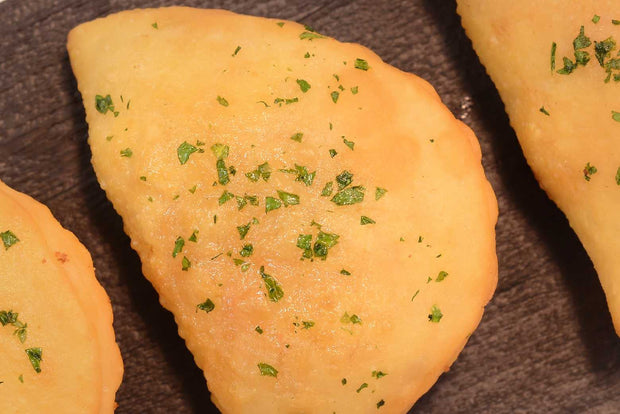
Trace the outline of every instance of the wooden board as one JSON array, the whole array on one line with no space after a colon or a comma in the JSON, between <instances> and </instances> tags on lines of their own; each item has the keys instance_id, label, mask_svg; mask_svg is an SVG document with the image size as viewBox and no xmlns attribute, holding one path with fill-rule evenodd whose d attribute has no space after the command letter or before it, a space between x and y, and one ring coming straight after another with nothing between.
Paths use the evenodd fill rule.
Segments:
<instances>
[{"instance_id":1,"label":"wooden board","mask_svg":"<svg viewBox=\"0 0 620 414\"><path fill-rule=\"evenodd\" d=\"M473 128L481 142L484 167L498 197L500 212L497 234L500 282L481 324L455 365L414 408L415 413L620 412L620 341L614 332L600 285L590 261L563 215L539 188L522 155L498 95L461 28L454 0L415 0L392 2L386 0L332 1L270 0L164 1L5 0L0 5L0 176L6 183L48 205L60 222L79 237L92 253L98 277L113 301L116 334L125 362L125 379L118 393L119 413L216 413L202 375L178 335L172 316L159 305L156 293L142 275L137 255L131 249L120 219L98 185L91 166L84 113L65 49L66 33L77 24L127 8L180 4L208 8L225 8L242 13L301 21L338 40L358 42L371 48L387 62L429 80L453 113Z\"/></svg>"}]
</instances>

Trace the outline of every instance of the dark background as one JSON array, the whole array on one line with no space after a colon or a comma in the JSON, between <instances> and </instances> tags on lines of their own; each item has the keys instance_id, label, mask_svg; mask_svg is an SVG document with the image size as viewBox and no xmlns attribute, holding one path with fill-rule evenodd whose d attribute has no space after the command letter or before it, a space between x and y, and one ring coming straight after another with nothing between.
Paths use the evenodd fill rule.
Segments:
<instances>
[{"instance_id":1,"label":"dark background","mask_svg":"<svg viewBox=\"0 0 620 414\"><path fill-rule=\"evenodd\" d=\"M620 340L615 336L602 290L589 259L561 212L542 192L527 165L494 86L479 63L461 27L454 0L368 0L349 2L340 0L194 1L175 3L206 8L223 8L242 13L299 21L340 40L361 43L378 53L385 61L401 69L418 74L431 83L454 114L472 127L481 142L484 167L498 197L500 214L497 230L499 284L480 326L449 373L444 374L430 392L415 405L416 413L499 413L536 412L605 413L620 412ZM116 334L125 362L125 379L117 395L118 413L215 413L204 379L177 333L172 316L160 306L155 291L141 274L140 263L122 229L122 222L98 185L91 164L84 113L65 49L66 34L75 25L122 9L171 5L170 1L7 0L0 4L0 180L46 204L64 226L75 233L91 252L99 279L113 300Z\"/></svg>"}]
</instances>

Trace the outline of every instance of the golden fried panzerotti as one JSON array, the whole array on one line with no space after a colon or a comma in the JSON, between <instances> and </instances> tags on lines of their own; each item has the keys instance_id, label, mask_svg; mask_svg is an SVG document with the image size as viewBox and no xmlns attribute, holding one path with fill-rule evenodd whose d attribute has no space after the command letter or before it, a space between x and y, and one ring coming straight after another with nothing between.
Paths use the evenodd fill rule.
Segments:
<instances>
[{"instance_id":1,"label":"golden fried panzerotti","mask_svg":"<svg viewBox=\"0 0 620 414\"><path fill-rule=\"evenodd\" d=\"M562 1L458 0L458 11L475 49L499 91L526 158L541 186L566 215L593 262L606 295L616 332L620 335L620 215L620 147L617 142L620 138L620 43L620 4L614 0L572 2L569 7Z\"/></svg>"},{"instance_id":2,"label":"golden fried panzerotti","mask_svg":"<svg viewBox=\"0 0 620 414\"><path fill-rule=\"evenodd\" d=\"M113 413L115 406L115 393L122 381L123 365L112 327L112 311L108 297L96 279L90 254L73 234L62 228L46 207L26 195L16 192L0 182L0 297L0 348L3 352L0 367L0 413Z\"/></svg>"},{"instance_id":3,"label":"golden fried panzerotti","mask_svg":"<svg viewBox=\"0 0 620 414\"><path fill-rule=\"evenodd\" d=\"M161 303L174 313L182 337L204 371L215 404L225 412L405 412L453 362L478 324L497 282L495 246L496 200L483 172L479 145L471 130L453 117L427 82L389 66L363 46L341 43L298 23L239 15L224 11L168 8L122 12L78 26L69 34L68 51L86 109L93 164L100 183L124 221L125 228L141 258L144 273L159 292Z\"/></svg>"}]
</instances>

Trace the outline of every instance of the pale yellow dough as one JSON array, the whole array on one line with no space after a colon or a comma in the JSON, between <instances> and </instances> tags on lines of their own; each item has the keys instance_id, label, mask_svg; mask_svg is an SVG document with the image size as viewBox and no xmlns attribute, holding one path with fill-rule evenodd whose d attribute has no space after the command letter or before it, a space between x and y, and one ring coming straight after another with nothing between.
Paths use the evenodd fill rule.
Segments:
<instances>
[{"instance_id":1,"label":"pale yellow dough","mask_svg":"<svg viewBox=\"0 0 620 414\"><path fill-rule=\"evenodd\" d=\"M85 106L95 171L103 188L122 217L134 249L141 255L144 273L159 292L161 303L174 313L181 334L204 372L215 403L224 413L343 413L406 412L452 363L477 325L497 282L494 230L497 216L496 200L482 170L479 144L472 132L446 109L427 82L389 66L364 47L315 36L296 23L238 15L224 11L172 8L127 11L78 26L69 35L68 50ZM352 186L365 186L363 203L339 205L320 195L326 185L345 170L353 174ZM340 236L325 260L301 260L304 251L296 246L299 234L311 234L315 243L319 228ZM227 185L219 185L213 144L229 146L225 165L237 169ZM277 189L298 195L300 203L266 212L266 197L278 198ZM283 297L272 302L260 273L261 265L282 287ZM298 164L317 174L311 185L295 180L296 175L278 171ZM223 192L257 197L259 206L247 205L239 210L235 198L219 205ZM272 169L270 179L253 182L244 175L267 161ZM184 141L205 152L194 151L182 165L176 151ZM102 113L95 108L96 97L109 95L115 109ZM277 370L277 377L261 374L258 364L267 364ZM437 323L428 320L434 304L444 316ZM172 253L179 236L186 244L174 259ZM208 298L215 305L211 312L196 307ZM236 227L252 223L243 241ZM249 242L254 254L243 258L239 252ZM356 58L368 62L368 70L355 68ZM388 189L382 198L375 200L376 187ZM434 281L442 270L450 274L442 281ZM360 225L362 215L377 223ZM302 132L301 142L290 138ZM197 230L197 241L189 238Z\"/></svg>"},{"instance_id":2,"label":"pale yellow dough","mask_svg":"<svg viewBox=\"0 0 620 414\"><path fill-rule=\"evenodd\" d=\"M115 396L123 375L123 365L112 327L112 310L106 293L96 280L90 255L73 234L62 228L46 207L26 195L16 192L0 182L0 233L5 234L0 244L0 311L17 313L17 324L9 323L0 326L0 348L3 352L0 367L0 412L4 414L45 413L105 414L114 412ZM42 350L39 374L30 362L25 350L38 348ZM26 336L21 338L13 333L25 323Z\"/></svg>"},{"instance_id":3,"label":"pale yellow dough","mask_svg":"<svg viewBox=\"0 0 620 414\"><path fill-rule=\"evenodd\" d=\"M620 123L612 118L612 111L620 112L620 82L604 82L607 75L595 56L594 45L611 37L620 43L620 25L614 25L611 19L620 19L619 3L615 0L569 2L558 0L537 1L479 0L458 0L458 10L468 36L500 93L524 153L541 186L567 216L593 262L606 295L616 332L620 335L620 219L620 186L616 181L620 166ZM575 61L573 41L579 34L581 25L593 44L583 50L589 52L590 62L565 75L556 72L564 67L563 56ZM556 42L556 69L551 72L551 48ZM585 179L584 169L589 162L598 172L589 175L590 181ZM619 43L604 62L617 57ZM598 24L593 22L594 16L599 16ZM540 111L543 105L549 116Z\"/></svg>"}]
</instances>

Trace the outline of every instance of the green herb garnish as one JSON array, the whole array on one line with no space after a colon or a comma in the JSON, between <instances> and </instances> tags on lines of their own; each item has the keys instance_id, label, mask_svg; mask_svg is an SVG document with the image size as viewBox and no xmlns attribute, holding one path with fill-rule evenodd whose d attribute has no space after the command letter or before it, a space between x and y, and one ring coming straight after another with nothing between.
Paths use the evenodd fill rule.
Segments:
<instances>
[{"instance_id":1,"label":"green herb garnish","mask_svg":"<svg viewBox=\"0 0 620 414\"><path fill-rule=\"evenodd\" d=\"M332 91L330 95L333 102L336 104L339 98L339 92L337 91Z\"/></svg>"},{"instance_id":2,"label":"green herb garnish","mask_svg":"<svg viewBox=\"0 0 620 414\"><path fill-rule=\"evenodd\" d=\"M35 372L40 373L41 369L40 364L42 360L42 349L40 348L29 348L25 350L25 351Z\"/></svg>"},{"instance_id":3,"label":"green herb garnish","mask_svg":"<svg viewBox=\"0 0 620 414\"><path fill-rule=\"evenodd\" d=\"M329 196L332 194L333 190L333 182L329 181L331 182L326 183L323 189L322 188L321 196Z\"/></svg>"},{"instance_id":4,"label":"green herb garnish","mask_svg":"<svg viewBox=\"0 0 620 414\"><path fill-rule=\"evenodd\" d=\"M265 284L265 285L269 299L274 302L278 302L285 295L282 288L275 278L269 275L264 272L264 266L261 266L259 272Z\"/></svg>"},{"instance_id":5,"label":"green herb garnish","mask_svg":"<svg viewBox=\"0 0 620 414\"><path fill-rule=\"evenodd\" d=\"M120 151L120 153L121 157L125 157L130 158L133 154L132 150L129 148L127 148Z\"/></svg>"},{"instance_id":6,"label":"green herb garnish","mask_svg":"<svg viewBox=\"0 0 620 414\"><path fill-rule=\"evenodd\" d=\"M299 197L298 195L279 190L277 190L278 195L280 199L284 203L284 207L288 207L290 205L298 205L299 203Z\"/></svg>"},{"instance_id":7,"label":"green herb garnish","mask_svg":"<svg viewBox=\"0 0 620 414\"><path fill-rule=\"evenodd\" d=\"M306 93L311 87L311 86L306 80L302 79L297 79L296 81L300 88L303 93Z\"/></svg>"},{"instance_id":8,"label":"green herb garnish","mask_svg":"<svg viewBox=\"0 0 620 414\"><path fill-rule=\"evenodd\" d=\"M362 383L364 384L361 384L359 388L355 391L358 393L363 390L363 389L368 387L368 384L366 383Z\"/></svg>"},{"instance_id":9,"label":"green herb garnish","mask_svg":"<svg viewBox=\"0 0 620 414\"><path fill-rule=\"evenodd\" d=\"M571 60L565 57L563 59L564 67L557 71L558 74L561 74L566 75L572 73L573 71L577 66L577 64L572 62Z\"/></svg>"},{"instance_id":10,"label":"green herb garnish","mask_svg":"<svg viewBox=\"0 0 620 414\"><path fill-rule=\"evenodd\" d=\"M594 15L592 19L592 21L595 25L596 24L600 21L600 16L596 15Z\"/></svg>"},{"instance_id":11,"label":"green herb garnish","mask_svg":"<svg viewBox=\"0 0 620 414\"><path fill-rule=\"evenodd\" d=\"M299 37L302 40L306 40L306 39L311 41L314 39L318 39L323 38L325 37L317 33L305 31L301 33Z\"/></svg>"},{"instance_id":12,"label":"green herb garnish","mask_svg":"<svg viewBox=\"0 0 620 414\"><path fill-rule=\"evenodd\" d=\"M206 312L207 313L208 313L214 310L215 306L213 302L210 298L208 298L204 301L206 302L201 303L196 306L197 310L201 310Z\"/></svg>"},{"instance_id":13,"label":"green herb garnish","mask_svg":"<svg viewBox=\"0 0 620 414\"><path fill-rule=\"evenodd\" d=\"M600 42L594 41L595 45L594 48L596 57L601 67L604 67L605 63L605 59L610 56L610 52L615 48L616 44L615 40L611 37L610 37Z\"/></svg>"},{"instance_id":14,"label":"green herb garnish","mask_svg":"<svg viewBox=\"0 0 620 414\"><path fill-rule=\"evenodd\" d=\"M361 216L360 223L362 225L372 224L376 224L376 222L372 219L366 216Z\"/></svg>"},{"instance_id":15,"label":"green herb garnish","mask_svg":"<svg viewBox=\"0 0 620 414\"><path fill-rule=\"evenodd\" d=\"M152 23L151 25L154 29L158 29L158 23L156 22Z\"/></svg>"},{"instance_id":16,"label":"green herb garnish","mask_svg":"<svg viewBox=\"0 0 620 414\"><path fill-rule=\"evenodd\" d=\"M259 370L261 375L264 376L268 376L277 377L278 371L272 366L268 364L260 362L258 365Z\"/></svg>"},{"instance_id":17,"label":"green herb garnish","mask_svg":"<svg viewBox=\"0 0 620 414\"><path fill-rule=\"evenodd\" d=\"M336 177L336 181L338 185L338 190L341 190L345 188L352 183L353 179L353 174L349 172L346 169L337 176Z\"/></svg>"},{"instance_id":18,"label":"green herb garnish","mask_svg":"<svg viewBox=\"0 0 620 414\"><path fill-rule=\"evenodd\" d=\"M175 241L174 249L173 249L172 253L172 257L175 258L178 254L178 253L182 252L183 249L185 244L185 240L181 237L179 236Z\"/></svg>"},{"instance_id":19,"label":"green herb garnish","mask_svg":"<svg viewBox=\"0 0 620 414\"><path fill-rule=\"evenodd\" d=\"M197 146L192 145L185 141L177 149L177 154L179 161L181 165L185 164L188 160L191 154L198 152L204 152L204 150L196 147Z\"/></svg>"},{"instance_id":20,"label":"green herb garnish","mask_svg":"<svg viewBox=\"0 0 620 414\"><path fill-rule=\"evenodd\" d=\"M339 235L331 233L327 233L320 230L317 236L317 240L314 244L313 248L313 252L315 257L321 258L321 260L326 260L328 253L328 251L338 243Z\"/></svg>"},{"instance_id":21,"label":"green herb garnish","mask_svg":"<svg viewBox=\"0 0 620 414\"><path fill-rule=\"evenodd\" d=\"M538 110L542 113L548 116L550 116L550 113L546 110L544 106L543 106Z\"/></svg>"},{"instance_id":22,"label":"green herb garnish","mask_svg":"<svg viewBox=\"0 0 620 414\"><path fill-rule=\"evenodd\" d=\"M551 58L550 62L551 66L551 70L552 72L555 70L556 54L557 45L556 42L552 42L551 51Z\"/></svg>"},{"instance_id":23,"label":"green herb garnish","mask_svg":"<svg viewBox=\"0 0 620 414\"><path fill-rule=\"evenodd\" d=\"M225 190L219 198L218 200L218 204L221 205L234 198L235 197L234 194L231 193L226 190Z\"/></svg>"},{"instance_id":24,"label":"green herb garnish","mask_svg":"<svg viewBox=\"0 0 620 414\"><path fill-rule=\"evenodd\" d=\"M243 240L249 231L251 226L251 223L248 223L248 224L240 226L237 226L237 229L240 235L240 239Z\"/></svg>"},{"instance_id":25,"label":"green herb garnish","mask_svg":"<svg viewBox=\"0 0 620 414\"><path fill-rule=\"evenodd\" d=\"M216 99L219 104L225 107L228 107L229 105L228 101L224 98L218 95Z\"/></svg>"},{"instance_id":26,"label":"green herb garnish","mask_svg":"<svg viewBox=\"0 0 620 414\"><path fill-rule=\"evenodd\" d=\"M191 267L191 263L189 259L185 256L184 256L182 260L182 271L189 271L187 270Z\"/></svg>"},{"instance_id":27,"label":"green herb garnish","mask_svg":"<svg viewBox=\"0 0 620 414\"><path fill-rule=\"evenodd\" d=\"M377 409L378 409L385 405L385 401L383 399L376 403Z\"/></svg>"},{"instance_id":28,"label":"green herb garnish","mask_svg":"<svg viewBox=\"0 0 620 414\"><path fill-rule=\"evenodd\" d=\"M372 372L371 376L375 378L379 379L387 375L387 374L381 371L372 371Z\"/></svg>"},{"instance_id":29,"label":"green herb garnish","mask_svg":"<svg viewBox=\"0 0 620 414\"><path fill-rule=\"evenodd\" d=\"M109 94L104 97L100 95L96 95L95 100L95 106L98 112L105 114L109 111L113 113L115 117L118 116L119 112L115 111L114 105L111 97Z\"/></svg>"},{"instance_id":30,"label":"green herb garnish","mask_svg":"<svg viewBox=\"0 0 620 414\"><path fill-rule=\"evenodd\" d=\"M331 200L333 202L337 205L350 205L362 202L364 199L364 194L365 188L362 186L353 186L345 189L337 193Z\"/></svg>"},{"instance_id":31,"label":"green herb garnish","mask_svg":"<svg viewBox=\"0 0 620 414\"><path fill-rule=\"evenodd\" d=\"M411 299L412 303L413 301L418 294L419 294L420 290L418 289L412 297Z\"/></svg>"},{"instance_id":32,"label":"green herb garnish","mask_svg":"<svg viewBox=\"0 0 620 414\"><path fill-rule=\"evenodd\" d=\"M355 86L350 88L352 94L354 95L358 93L358 86Z\"/></svg>"},{"instance_id":33,"label":"green herb garnish","mask_svg":"<svg viewBox=\"0 0 620 414\"><path fill-rule=\"evenodd\" d=\"M286 173L292 174L296 174L297 176L295 180L302 182L307 186L311 186L316 175L316 171L309 173L306 167L295 164L295 169L282 169L279 171Z\"/></svg>"},{"instance_id":34,"label":"green herb garnish","mask_svg":"<svg viewBox=\"0 0 620 414\"><path fill-rule=\"evenodd\" d=\"M267 196L265 200L265 213L267 213L270 211L278 209L281 207L282 203L281 201L273 197Z\"/></svg>"},{"instance_id":35,"label":"green herb garnish","mask_svg":"<svg viewBox=\"0 0 620 414\"><path fill-rule=\"evenodd\" d=\"M588 162L584 168L583 170L584 178L586 181L590 181L593 174L597 173L597 171L598 171L596 167L592 165Z\"/></svg>"},{"instance_id":36,"label":"green herb garnish","mask_svg":"<svg viewBox=\"0 0 620 414\"><path fill-rule=\"evenodd\" d=\"M438 274L437 279L436 277L436 282L440 282L444 280L449 274L448 273L444 271L440 271Z\"/></svg>"},{"instance_id":37,"label":"green herb garnish","mask_svg":"<svg viewBox=\"0 0 620 414\"><path fill-rule=\"evenodd\" d=\"M304 134L300 132L294 134L289 138L292 140L301 143Z\"/></svg>"},{"instance_id":38,"label":"green herb garnish","mask_svg":"<svg viewBox=\"0 0 620 414\"><path fill-rule=\"evenodd\" d=\"M302 325L303 325L302 329L309 329L315 325L315 322L313 321L302 321Z\"/></svg>"},{"instance_id":39,"label":"green herb garnish","mask_svg":"<svg viewBox=\"0 0 620 414\"><path fill-rule=\"evenodd\" d=\"M248 257L252 255L253 253L253 245L251 244L245 244L242 248L242 250L238 253L243 257Z\"/></svg>"},{"instance_id":40,"label":"green herb garnish","mask_svg":"<svg viewBox=\"0 0 620 414\"><path fill-rule=\"evenodd\" d=\"M369 69L369 66L367 61L363 59L357 58L355 61L354 67L357 69L363 70L366 71Z\"/></svg>"},{"instance_id":41,"label":"green herb garnish","mask_svg":"<svg viewBox=\"0 0 620 414\"><path fill-rule=\"evenodd\" d=\"M354 150L355 142L347 140L345 137L341 137L343 138L343 143L352 150Z\"/></svg>"},{"instance_id":42,"label":"green herb garnish","mask_svg":"<svg viewBox=\"0 0 620 414\"><path fill-rule=\"evenodd\" d=\"M337 155L337 151L334 149L330 149L329 152L331 158L332 158L336 157L334 156Z\"/></svg>"},{"instance_id":43,"label":"green herb garnish","mask_svg":"<svg viewBox=\"0 0 620 414\"><path fill-rule=\"evenodd\" d=\"M6 250L7 250L21 240L12 232L8 229L7 231L0 233L0 237Z\"/></svg>"},{"instance_id":44,"label":"green herb garnish","mask_svg":"<svg viewBox=\"0 0 620 414\"><path fill-rule=\"evenodd\" d=\"M617 122L620 122L620 112L617 112L612 110L611 112L612 114L612 119Z\"/></svg>"},{"instance_id":45,"label":"green herb garnish","mask_svg":"<svg viewBox=\"0 0 620 414\"><path fill-rule=\"evenodd\" d=\"M379 200L381 198L386 194L388 190L385 190L387 189L377 187L375 193L375 200Z\"/></svg>"},{"instance_id":46,"label":"green herb garnish","mask_svg":"<svg viewBox=\"0 0 620 414\"><path fill-rule=\"evenodd\" d=\"M441 319L443 315L440 309L435 305L434 304L431 308L431 312L428 316L429 321L434 323L438 323Z\"/></svg>"},{"instance_id":47,"label":"green herb garnish","mask_svg":"<svg viewBox=\"0 0 620 414\"><path fill-rule=\"evenodd\" d=\"M236 56L241 49L241 46L237 46L235 50L232 55L234 57Z\"/></svg>"},{"instance_id":48,"label":"green herb garnish","mask_svg":"<svg viewBox=\"0 0 620 414\"><path fill-rule=\"evenodd\" d=\"M266 183L271 175L271 169L268 163L266 162L258 166L256 170L249 172L245 174L248 179L253 182L257 182L261 177Z\"/></svg>"},{"instance_id":49,"label":"green herb garnish","mask_svg":"<svg viewBox=\"0 0 620 414\"><path fill-rule=\"evenodd\" d=\"M260 326L256 326L255 329L256 332L260 334L263 334L264 331L263 330Z\"/></svg>"}]
</instances>

